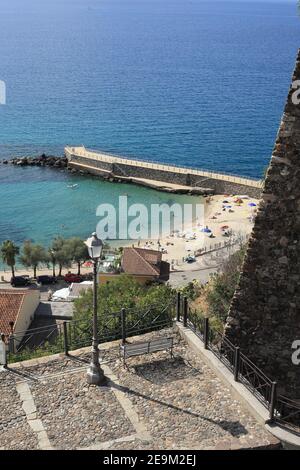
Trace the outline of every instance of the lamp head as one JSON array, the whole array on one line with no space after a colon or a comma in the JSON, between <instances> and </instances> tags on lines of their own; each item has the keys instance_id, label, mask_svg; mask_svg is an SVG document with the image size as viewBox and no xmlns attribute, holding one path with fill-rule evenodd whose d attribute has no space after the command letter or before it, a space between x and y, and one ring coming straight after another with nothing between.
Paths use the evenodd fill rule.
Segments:
<instances>
[{"instance_id":1,"label":"lamp head","mask_svg":"<svg viewBox=\"0 0 300 470\"><path fill-rule=\"evenodd\" d=\"M96 232L94 232L91 237L90 237L84 242L88 249L88 251L89 255L92 260L96 260L100 259L102 252L103 246L103 242L97 236Z\"/></svg>"}]
</instances>

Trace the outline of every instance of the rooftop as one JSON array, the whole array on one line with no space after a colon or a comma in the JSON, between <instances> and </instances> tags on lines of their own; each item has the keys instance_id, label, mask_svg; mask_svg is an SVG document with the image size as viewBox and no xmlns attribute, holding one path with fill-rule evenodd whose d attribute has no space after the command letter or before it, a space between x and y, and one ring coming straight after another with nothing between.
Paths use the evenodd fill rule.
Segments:
<instances>
[{"instance_id":1,"label":"rooftop","mask_svg":"<svg viewBox=\"0 0 300 470\"><path fill-rule=\"evenodd\" d=\"M24 302L25 297L32 294L32 290L28 289L0 289L0 332L7 335L11 333L10 322L16 323L18 316Z\"/></svg>"},{"instance_id":2,"label":"rooftop","mask_svg":"<svg viewBox=\"0 0 300 470\"><path fill-rule=\"evenodd\" d=\"M162 262L162 252L155 250L138 248L134 247L127 247L123 249L122 263L122 267L124 271L128 274L138 275L155 276L165 275L169 269L167 269L168 263Z\"/></svg>"}]
</instances>

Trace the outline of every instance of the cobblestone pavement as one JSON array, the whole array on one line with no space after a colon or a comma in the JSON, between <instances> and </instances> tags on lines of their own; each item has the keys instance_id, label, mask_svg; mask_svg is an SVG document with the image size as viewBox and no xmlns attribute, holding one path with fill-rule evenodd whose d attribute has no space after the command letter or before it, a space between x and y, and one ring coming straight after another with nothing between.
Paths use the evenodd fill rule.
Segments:
<instances>
[{"instance_id":1,"label":"cobblestone pavement","mask_svg":"<svg viewBox=\"0 0 300 470\"><path fill-rule=\"evenodd\" d=\"M22 381L27 380L36 408L36 417L42 424L52 447L59 449L91 448L100 449L227 449L262 447L276 444L274 438L231 396L229 391L206 365L188 349L178 337L173 359L167 351L129 359L125 370L116 347L101 352L104 370L109 379L107 387L89 387L84 380L89 354L85 352L78 353L70 358L61 357L41 364L18 369L18 374L10 372L0 372L0 430L0 448L38 448L36 436L27 423L16 388ZM174 333L169 330L143 335L149 337Z\"/></svg>"},{"instance_id":2,"label":"cobblestone pavement","mask_svg":"<svg viewBox=\"0 0 300 470\"><path fill-rule=\"evenodd\" d=\"M31 387L33 396L38 410L38 417L42 420L50 441L55 448L68 449L74 449L115 439L133 434L135 431L110 388L89 387L86 383L85 371L81 371L73 374L67 374L57 379L50 379L42 383L38 383Z\"/></svg>"},{"instance_id":3,"label":"cobblestone pavement","mask_svg":"<svg viewBox=\"0 0 300 470\"><path fill-rule=\"evenodd\" d=\"M0 448L16 450L31 449L37 448L37 438L27 422L26 414L22 408L22 403L16 389L15 377L10 372L0 372Z\"/></svg>"}]
</instances>

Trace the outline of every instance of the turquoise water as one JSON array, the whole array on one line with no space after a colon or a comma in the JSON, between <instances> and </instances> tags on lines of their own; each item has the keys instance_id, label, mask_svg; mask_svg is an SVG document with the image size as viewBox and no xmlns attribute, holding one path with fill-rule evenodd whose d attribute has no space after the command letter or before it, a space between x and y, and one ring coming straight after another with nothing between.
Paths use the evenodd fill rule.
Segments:
<instances>
[{"instance_id":1,"label":"turquoise water","mask_svg":"<svg viewBox=\"0 0 300 470\"><path fill-rule=\"evenodd\" d=\"M170 205L177 203L182 205L186 203L199 203L199 198L189 196L168 194L132 185L104 182L94 178L71 175L65 172L43 168L19 168L9 167L6 171L12 174L7 182L0 173L1 192L4 196L1 201L0 240L7 238L19 243L28 239L48 245L50 240L57 236L70 237L76 235L87 238L94 230L101 217L96 217L96 210L99 203L110 202L116 209L118 218L119 195L128 195L128 205L135 203L143 203L150 212L150 204L159 204L166 203ZM77 183L78 187L72 189L67 186Z\"/></svg>"},{"instance_id":2,"label":"turquoise water","mask_svg":"<svg viewBox=\"0 0 300 470\"><path fill-rule=\"evenodd\" d=\"M297 15L296 2L167 0L1 0L0 25L0 80L5 80L7 88L7 104L0 107L0 158L45 152L60 154L66 144L78 144L126 155L256 177L260 177L270 157L290 81L300 37L300 20ZM0 239L12 238L19 242L26 238L46 242L57 234L86 236L96 225L95 207L102 202L114 202L118 195L125 192L131 195L132 202L151 201L169 196L139 188L105 183L91 179L80 179L79 187L73 191L66 187L69 182L77 181L76 177L40 168L16 168L0 165Z\"/></svg>"}]
</instances>

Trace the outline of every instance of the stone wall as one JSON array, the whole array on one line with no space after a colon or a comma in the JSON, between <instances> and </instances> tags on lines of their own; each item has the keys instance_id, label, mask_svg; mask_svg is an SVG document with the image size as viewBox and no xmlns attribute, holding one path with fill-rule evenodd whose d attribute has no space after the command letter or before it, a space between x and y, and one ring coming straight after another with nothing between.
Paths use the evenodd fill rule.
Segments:
<instances>
[{"instance_id":1,"label":"stone wall","mask_svg":"<svg viewBox=\"0 0 300 470\"><path fill-rule=\"evenodd\" d=\"M93 168L97 168L112 172L113 168L113 164L105 162L95 160L84 157L81 157L77 155L72 155L72 158L70 162L69 160L69 164L76 163L77 163L93 167Z\"/></svg>"},{"instance_id":2,"label":"stone wall","mask_svg":"<svg viewBox=\"0 0 300 470\"><path fill-rule=\"evenodd\" d=\"M279 382L279 390L289 396L300 399L300 367L292 363L292 342L300 337L300 244L299 240L300 226L300 104L293 104L292 96L295 91L291 86L280 126L273 154L266 178L261 202L245 260L239 284L233 300L227 321L225 333L230 340L241 347L245 354L269 376ZM293 78L293 82L300 79L300 51L299 53Z\"/></svg>"},{"instance_id":3,"label":"stone wall","mask_svg":"<svg viewBox=\"0 0 300 470\"><path fill-rule=\"evenodd\" d=\"M203 186L208 187L214 190L215 194L246 194L250 197L259 199L261 196L261 188L257 187L250 186L246 184L232 182L225 179L223 180L215 178L196 177L195 175L190 175L190 186Z\"/></svg>"},{"instance_id":4,"label":"stone wall","mask_svg":"<svg viewBox=\"0 0 300 470\"><path fill-rule=\"evenodd\" d=\"M223 179L204 175L191 174L188 170L184 172L181 170L167 171L163 169L141 166L138 162L135 164L128 164L120 162L115 163L111 163L101 160L93 159L73 154L69 159L69 165L72 166L72 162L90 166L99 170L98 173L101 177L101 169L111 172L112 176L134 178L141 178L186 186L206 188L210 193L212 189L217 194L248 194L250 197L259 198L261 194L261 189L258 184L250 187L241 177L239 182L233 182L230 178L223 175ZM97 174L97 171L90 171L94 174Z\"/></svg>"},{"instance_id":5,"label":"stone wall","mask_svg":"<svg viewBox=\"0 0 300 470\"><path fill-rule=\"evenodd\" d=\"M182 185L187 185L187 173L175 173L161 170L142 167L138 165L134 166L121 163L113 164L114 170L114 174L118 176L125 176L130 177L145 178L158 181L162 181Z\"/></svg>"}]
</instances>

